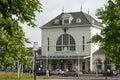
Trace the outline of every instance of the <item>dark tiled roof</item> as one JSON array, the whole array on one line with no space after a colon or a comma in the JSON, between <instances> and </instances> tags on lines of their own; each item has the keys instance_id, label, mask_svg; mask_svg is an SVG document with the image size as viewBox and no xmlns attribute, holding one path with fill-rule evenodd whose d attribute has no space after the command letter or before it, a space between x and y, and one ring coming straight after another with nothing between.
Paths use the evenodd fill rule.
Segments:
<instances>
[{"instance_id":1,"label":"dark tiled roof","mask_svg":"<svg viewBox=\"0 0 120 80\"><path fill-rule=\"evenodd\" d=\"M82 12L74 12L68 13L66 14L68 14L72 15L73 19L70 25L79 25L92 24L92 21L94 21L94 25L99 25L100 23L96 21L93 17L88 14L85 13L81 11ZM62 24L62 15L65 14L67 13L63 13L62 13L56 17L41 27L45 27L48 26L46 27L51 26L51 27L54 26L61 26ZM83 21L80 23L76 23L76 19L78 19L79 18ZM54 23L57 18L60 22L58 23L60 24L54 24Z\"/></svg>"},{"instance_id":2,"label":"dark tiled roof","mask_svg":"<svg viewBox=\"0 0 120 80\"><path fill-rule=\"evenodd\" d=\"M105 54L101 48L99 49L92 54Z\"/></svg>"}]
</instances>

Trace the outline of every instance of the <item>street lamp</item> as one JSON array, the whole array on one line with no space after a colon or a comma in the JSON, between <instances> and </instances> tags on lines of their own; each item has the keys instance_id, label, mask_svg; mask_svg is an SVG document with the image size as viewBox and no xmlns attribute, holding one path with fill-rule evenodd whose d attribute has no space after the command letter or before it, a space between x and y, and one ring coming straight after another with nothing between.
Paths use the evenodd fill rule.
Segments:
<instances>
[{"instance_id":1,"label":"street lamp","mask_svg":"<svg viewBox=\"0 0 120 80\"><path fill-rule=\"evenodd\" d=\"M80 63L79 58L79 52L77 52L78 58L78 80L79 78L79 61Z\"/></svg>"},{"instance_id":2,"label":"street lamp","mask_svg":"<svg viewBox=\"0 0 120 80\"><path fill-rule=\"evenodd\" d=\"M79 61L80 63L79 58L79 53L78 56L78 80L79 78Z\"/></svg>"},{"instance_id":3,"label":"street lamp","mask_svg":"<svg viewBox=\"0 0 120 80\"><path fill-rule=\"evenodd\" d=\"M107 80L107 60L105 58L104 63L104 68L105 76L105 80Z\"/></svg>"},{"instance_id":4,"label":"street lamp","mask_svg":"<svg viewBox=\"0 0 120 80\"><path fill-rule=\"evenodd\" d=\"M33 50L34 56L34 63L33 61L34 65L34 80L36 80L36 55L38 48L38 42L34 42Z\"/></svg>"},{"instance_id":5,"label":"street lamp","mask_svg":"<svg viewBox=\"0 0 120 80\"><path fill-rule=\"evenodd\" d=\"M48 50L46 46L46 76L49 77L50 73L49 75L48 64Z\"/></svg>"}]
</instances>

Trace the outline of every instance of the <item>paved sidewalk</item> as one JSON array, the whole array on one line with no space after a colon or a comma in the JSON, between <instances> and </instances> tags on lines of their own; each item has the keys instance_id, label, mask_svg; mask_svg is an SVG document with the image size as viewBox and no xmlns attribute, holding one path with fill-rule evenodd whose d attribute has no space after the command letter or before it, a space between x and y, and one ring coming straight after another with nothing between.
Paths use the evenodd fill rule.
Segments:
<instances>
[{"instance_id":1,"label":"paved sidewalk","mask_svg":"<svg viewBox=\"0 0 120 80\"><path fill-rule=\"evenodd\" d=\"M56 76L52 76L48 78L47 76L39 76L45 80L105 80L105 77L103 76L80 76L79 78L77 77L68 77ZM120 76L116 76L118 77L107 77L107 80L120 80Z\"/></svg>"}]
</instances>

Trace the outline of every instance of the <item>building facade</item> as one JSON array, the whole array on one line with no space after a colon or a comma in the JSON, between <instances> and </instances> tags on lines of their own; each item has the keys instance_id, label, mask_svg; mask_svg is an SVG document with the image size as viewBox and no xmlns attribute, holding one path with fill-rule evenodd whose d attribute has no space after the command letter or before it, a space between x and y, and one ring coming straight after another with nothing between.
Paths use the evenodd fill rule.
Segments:
<instances>
[{"instance_id":1,"label":"building facade","mask_svg":"<svg viewBox=\"0 0 120 80\"><path fill-rule=\"evenodd\" d=\"M100 71L104 70L104 66L103 62L105 58L105 56L99 47L99 45L97 44L92 43L88 43L90 39L93 36L100 33L103 28L95 19L88 14L85 13L81 11L82 12L74 12L66 13L62 13L47 23L41 27L42 33L42 42L41 55L36 58L42 62L42 64L41 68L46 68L52 70L59 68L63 70L69 69L67 70L76 69L80 71L93 71L100 70Z\"/></svg>"}]
</instances>

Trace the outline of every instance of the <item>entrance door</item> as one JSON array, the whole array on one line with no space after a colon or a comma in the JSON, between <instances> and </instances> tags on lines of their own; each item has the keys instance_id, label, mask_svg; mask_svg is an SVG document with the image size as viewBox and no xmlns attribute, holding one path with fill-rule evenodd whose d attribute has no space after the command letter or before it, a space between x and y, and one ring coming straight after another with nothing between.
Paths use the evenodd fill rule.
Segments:
<instances>
[{"instance_id":1,"label":"entrance door","mask_svg":"<svg viewBox=\"0 0 120 80\"><path fill-rule=\"evenodd\" d=\"M70 60L65 62L67 63L67 66L66 68L69 70L72 70L72 61Z\"/></svg>"},{"instance_id":2,"label":"entrance door","mask_svg":"<svg viewBox=\"0 0 120 80\"><path fill-rule=\"evenodd\" d=\"M60 69L64 70L64 60L53 60L52 63L52 69Z\"/></svg>"},{"instance_id":3,"label":"entrance door","mask_svg":"<svg viewBox=\"0 0 120 80\"><path fill-rule=\"evenodd\" d=\"M68 70L72 70L72 64L67 64L67 66Z\"/></svg>"},{"instance_id":4,"label":"entrance door","mask_svg":"<svg viewBox=\"0 0 120 80\"><path fill-rule=\"evenodd\" d=\"M101 59L97 59L96 62L96 68L98 73L101 73L102 71L102 64Z\"/></svg>"}]
</instances>

